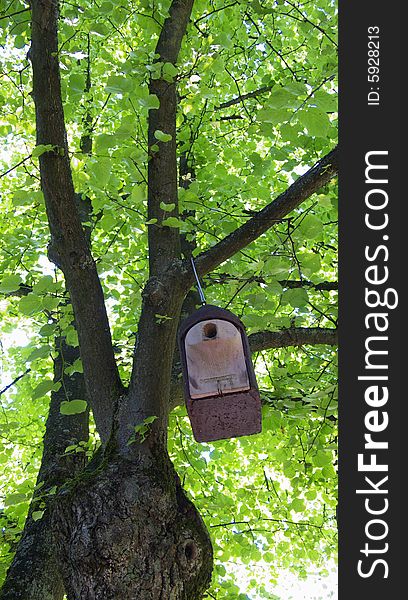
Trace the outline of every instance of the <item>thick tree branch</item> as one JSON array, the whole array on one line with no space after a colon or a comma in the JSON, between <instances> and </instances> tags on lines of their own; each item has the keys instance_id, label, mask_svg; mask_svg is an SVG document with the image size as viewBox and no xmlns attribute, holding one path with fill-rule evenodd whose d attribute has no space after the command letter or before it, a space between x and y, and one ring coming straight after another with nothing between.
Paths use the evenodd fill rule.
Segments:
<instances>
[{"instance_id":1,"label":"thick tree branch","mask_svg":"<svg viewBox=\"0 0 408 600\"><path fill-rule=\"evenodd\" d=\"M166 20L161 31L156 48L156 53L160 54L160 60L176 64L181 46L182 40L185 34L188 22L190 18L194 0L173 0L169 10L169 16Z\"/></svg>"},{"instance_id":2,"label":"thick tree branch","mask_svg":"<svg viewBox=\"0 0 408 600\"><path fill-rule=\"evenodd\" d=\"M122 389L114 356L108 320L101 286L94 261L82 227L80 218L75 202L75 196L69 159L60 84L57 26L58 20L58 0L33 0L31 4L32 10L32 43L30 53L33 72L33 94L36 113L37 145L50 145L54 150L45 152L39 157L42 188L44 195L51 236L50 257L63 271L73 306L80 343L86 383L97 427L102 439L106 441L110 431L114 404Z\"/></svg>"},{"instance_id":3,"label":"thick tree branch","mask_svg":"<svg viewBox=\"0 0 408 600\"><path fill-rule=\"evenodd\" d=\"M193 0L173 0L170 7L169 16L165 21L156 47L157 62L163 64L160 79L151 79L149 89L151 94L156 94L160 102L159 109L149 111L148 140L150 157L148 167L148 218L157 220L157 224L150 225L148 233L150 278L144 290L141 316L139 321L129 393L120 408L119 421L119 444L124 449L133 426L149 416L158 417L153 425L148 444L158 444L165 449L167 432L168 404L173 356L178 322L184 295L184 291L177 277L165 275L166 269L180 254L180 237L178 228L161 225L163 220L170 217L178 217L178 180L176 150L176 112L177 108L176 83L171 71L164 69L167 64L175 65L193 6ZM172 211L163 211L162 203L175 205ZM171 136L166 141L158 131Z\"/></svg>"},{"instance_id":4,"label":"thick tree branch","mask_svg":"<svg viewBox=\"0 0 408 600\"><path fill-rule=\"evenodd\" d=\"M334 346L338 344L338 338L337 329L319 328L308 328L294 327L273 332L269 331L262 331L250 334L248 338L250 346L252 352L256 352L269 349L286 347L290 346L315 345L322 344Z\"/></svg>"},{"instance_id":5,"label":"thick tree branch","mask_svg":"<svg viewBox=\"0 0 408 600\"><path fill-rule=\"evenodd\" d=\"M177 107L176 82L171 72L166 74L166 64L175 65L190 16L194 0L173 0L169 12L169 16L165 21L156 47L157 63L163 63L161 77L156 79L152 78L149 87L150 94L156 95L160 102L159 108L149 111L148 138L149 151L148 178L148 218L157 220L155 224L149 226L148 233L150 275L156 275L164 271L167 265L180 254L179 234L178 229L161 225L162 221L170 217L178 217L178 202L177 195L178 189L176 147L176 113ZM174 205L174 210L165 212L161 207L161 203ZM166 142L157 138L162 133L171 136Z\"/></svg>"},{"instance_id":6,"label":"thick tree branch","mask_svg":"<svg viewBox=\"0 0 408 600\"><path fill-rule=\"evenodd\" d=\"M247 246L298 206L305 200L327 183L337 174L338 166L337 146L299 178L284 192L240 227L208 250L200 254L195 260L197 271L202 276L213 270L233 255Z\"/></svg>"},{"instance_id":7,"label":"thick tree branch","mask_svg":"<svg viewBox=\"0 0 408 600\"><path fill-rule=\"evenodd\" d=\"M324 281L316 283L303 279L304 280L279 280L278 283L284 288L292 289L305 287L314 289L317 291L338 291L338 282ZM269 282L262 276L241 277L224 273L217 273L215 274L210 274L207 276L213 284L221 284L234 281L239 282L245 282L248 284L252 282L266 284Z\"/></svg>"},{"instance_id":8,"label":"thick tree branch","mask_svg":"<svg viewBox=\"0 0 408 600\"><path fill-rule=\"evenodd\" d=\"M290 288L290 289L306 287L310 287L318 291L338 291L338 282L325 281L315 284L311 282L303 280L302 281L298 280L290 280L286 281L278 281L282 287Z\"/></svg>"}]
</instances>

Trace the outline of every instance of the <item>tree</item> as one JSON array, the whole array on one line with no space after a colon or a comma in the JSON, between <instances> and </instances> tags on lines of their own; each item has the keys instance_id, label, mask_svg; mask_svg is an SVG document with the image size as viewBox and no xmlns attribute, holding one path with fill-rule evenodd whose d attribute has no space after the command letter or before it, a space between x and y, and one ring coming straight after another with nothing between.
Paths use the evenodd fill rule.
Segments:
<instances>
[{"instance_id":1,"label":"tree","mask_svg":"<svg viewBox=\"0 0 408 600\"><path fill-rule=\"evenodd\" d=\"M210 3L188 0L130 2L121 7L109 1L79 5L53 0L31 0L30 7L20 2L2 3L5 161L3 176L2 252L4 331L28 324L29 344L8 349L10 382L2 389L4 426L3 453L15 480L4 482L3 534L9 567L0 598L38 599L118 598L199 599L206 593L215 567L211 597L238 597L240 592L229 561L238 562L241 570L257 561L272 563L269 583L252 577L247 590L269 598L268 586L281 566L290 566L303 576L310 564L321 565L335 554L336 410L335 398L336 292L336 98L334 84L336 68L335 3L325 0L312 5L285 1ZM176 337L179 321L197 307L191 255L210 301L234 309L247 325L264 405L263 434L200 446L193 441L183 407ZM46 248L55 270L44 272Z\"/></svg>"}]
</instances>

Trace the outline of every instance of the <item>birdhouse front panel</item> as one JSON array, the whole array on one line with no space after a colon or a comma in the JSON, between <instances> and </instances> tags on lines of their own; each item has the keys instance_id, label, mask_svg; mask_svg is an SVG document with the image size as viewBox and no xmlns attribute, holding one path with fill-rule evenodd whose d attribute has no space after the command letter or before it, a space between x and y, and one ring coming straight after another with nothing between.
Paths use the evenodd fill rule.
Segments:
<instances>
[{"instance_id":1,"label":"birdhouse front panel","mask_svg":"<svg viewBox=\"0 0 408 600\"><path fill-rule=\"evenodd\" d=\"M190 395L192 399L214 396L241 391L249 390L250 386L241 335L236 326L230 322L218 319L213 319L200 322L193 326L188 332L185 339L185 350L187 362L188 380Z\"/></svg>"},{"instance_id":2,"label":"birdhouse front panel","mask_svg":"<svg viewBox=\"0 0 408 600\"><path fill-rule=\"evenodd\" d=\"M247 338L244 327L238 317L225 309L205 304L182 322L179 329L179 344L186 405L195 439L200 442L254 434L261 431L261 404Z\"/></svg>"}]
</instances>

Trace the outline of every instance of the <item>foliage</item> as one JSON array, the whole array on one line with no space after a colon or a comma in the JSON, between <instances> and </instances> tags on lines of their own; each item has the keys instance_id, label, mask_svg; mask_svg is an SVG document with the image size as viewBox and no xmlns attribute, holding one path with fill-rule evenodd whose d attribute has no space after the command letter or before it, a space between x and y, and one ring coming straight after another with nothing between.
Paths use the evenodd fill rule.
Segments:
<instances>
[{"instance_id":1,"label":"foliage","mask_svg":"<svg viewBox=\"0 0 408 600\"><path fill-rule=\"evenodd\" d=\"M87 1L80 6L61 2L60 55L64 104L76 191L92 200L92 247L106 297L116 353L123 379L128 381L144 282L148 273L146 233L148 227L176 227L201 251L231 232L288 187L305 168L332 149L336 140L336 4L331 0L319 0L313 3L281 0L214 2L197 1L176 69L171 63L154 63L154 47L170 2L131 1L123 4ZM217 557L212 593L218 598L270 598L279 568L290 568L303 578L316 564L323 574L328 560L336 555L336 353L324 346L266 350L253 356L264 402L262 435L201 445L194 442L184 408L175 408L170 419L169 450L185 487L199 508L211 532ZM25 374L0 396L0 458L5 470L1 480L2 574L6 569L25 519L41 457L41 444L50 392L65 383L52 381L55 336L63 335L72 346L78 343L61 273L46 260L49 233L39 181L38 155L56 149L36 146L30 70L27 56L30 34L27 4L19 1L0 3L2 19L1 133L3 137L0 228L0 296L3 367L2 388ZM317 290L318 283L336 281L337 255L337 208L335 184L330 184L240 253L203 280L207 301L230 309L240 316L250 333L296 326L336 326L336 291ZM162 203L162 222L146 221L147 113L159 105L147 86L150 76L177 80L179 97L177 144L180 161L180 217L168 216L174 206ZM83 399L68 399L65 415L86 409ZM93 138L93 154L81 152L80 140L85 134ZM157 152L172 136L157 129ZM247 589L240 589L237 580L243 568L248 575ZM66 373L83 370L79 359ZM89 68L92 85L86 85Z\"/></svg>"}]
</instances>

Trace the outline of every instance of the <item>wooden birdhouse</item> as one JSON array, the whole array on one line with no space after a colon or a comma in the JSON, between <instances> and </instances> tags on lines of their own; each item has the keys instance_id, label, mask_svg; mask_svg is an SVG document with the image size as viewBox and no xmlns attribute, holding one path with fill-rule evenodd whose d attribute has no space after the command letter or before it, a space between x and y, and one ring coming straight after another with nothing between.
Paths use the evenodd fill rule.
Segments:
<instances>
[{"instance_id":1,"label":"wooden birdhouse","mask_svg":"<svg viewBox=\"0 0 408 600\"><path fill-rule=\"evenodd\" d=\"M224 309L210 305L204 305L181 323L179 331L179 344L184 386L184 394L194 436L197 441L202 442L253 434L261 432L261 404L247 338L243 324L235 315Z\"/></svg>"}]
</instances>

